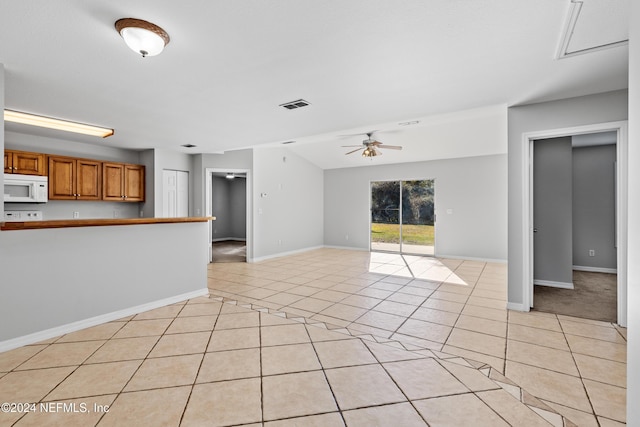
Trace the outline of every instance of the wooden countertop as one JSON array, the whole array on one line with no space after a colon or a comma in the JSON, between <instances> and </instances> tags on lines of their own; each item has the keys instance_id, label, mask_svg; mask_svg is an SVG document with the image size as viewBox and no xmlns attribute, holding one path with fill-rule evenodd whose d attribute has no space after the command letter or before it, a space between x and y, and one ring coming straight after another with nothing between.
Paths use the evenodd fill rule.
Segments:
<instances>
[{"instance_id":1,"label":"wooden countertop","mask_svg":"<svg viewBox=\"0 0 640 427\"><path fill-rule=\"evenodd\" d=\"M88 227L101 226L111 226L130 225L153 224L181 223L200 222L204 222L217 219L214 217L183 217L179 218L125 218L103 219L86 219L56 220L40 221L18 222L6 222L0 223L0 231L54 228Z\"/></svg>"}]
</instances>

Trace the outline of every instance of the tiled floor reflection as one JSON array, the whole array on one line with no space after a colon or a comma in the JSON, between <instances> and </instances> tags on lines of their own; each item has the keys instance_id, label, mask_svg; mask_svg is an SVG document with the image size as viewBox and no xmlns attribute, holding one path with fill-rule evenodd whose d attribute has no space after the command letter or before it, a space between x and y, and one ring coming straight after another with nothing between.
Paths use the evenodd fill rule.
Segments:
<instances>
[{"instance_id":1,"label":"tiled floor reflection","mask_svg":"<svg viewBox=\"0 0 640 427\"><path fill-rule=\"evenodd\" d=\"M310 323L322 322L330 329L409 351L428 349L439 355L445 353L484 363L506 376L559 413L581 425L591 425L625 423L626 365L626 330L608 323L537 312L523 313L506 311L506 265L502 264L379 253L372 253L331 249L324 249L254 264L211 265L209 275L209 286L212 294L301 318Z\"/></svg>"},{"instance_id":2,"label":"tiled floor reflection","mask_svg":"<svg viewBox=\"0 0 640 427\"><path fill-rule=\"evenodd\" d=\"M35 426L156 426L427 426L588 426L624 424L625 374L625 331L611 325L558 316L509 312L496 306L504 303L504 265L416 258L415 263L422 268L429 264L440 281L370 273L370 254L326 249L257 264L219 264L209 267L211 295L157 309L0 354L0 402L35 403L37 411L0 412L0 425Z\"/></svg>"}]
</instances>

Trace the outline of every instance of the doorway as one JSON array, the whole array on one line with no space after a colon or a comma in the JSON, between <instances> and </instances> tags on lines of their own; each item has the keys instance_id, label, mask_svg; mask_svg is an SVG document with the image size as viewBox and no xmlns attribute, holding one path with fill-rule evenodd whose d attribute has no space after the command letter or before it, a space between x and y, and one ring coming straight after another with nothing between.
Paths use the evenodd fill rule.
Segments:
<instances>
[{"instance_id":1,"label":"doorway","mask_svg":"<svg viewBox=\"0 0 640 427\"><path fill-rule=\"evenodd\" d=\"M617 275L616 288L617 314L616 312L617 323L621 326L627 326L627 279L626 275L627 257L627 163L628 142L627 133L628 125L626 121L590 125L525 133L521 136L526 149L522 150L522 165L529 165L522 170L526 171L522 176L523 191L522 206L523 267L522 276L522 288L523 304L520 309L528 311L534 304L534 215L534 174L534 142L541 139L593 134L603 132L616 132L616 146L615 157L616 161L615 178L615 230Z\"/></svg>"},{"instance_id":2,"label":"doorway","mask_svg":"<svg viewBox=\"0 0 640 427\"><path fill-rule=\"evenodd\" d=\"M604 132L591 134L534 140L533 145L533 236L534 285L533 306L535 310L616 323L616 268L615 210L616 132Z\"/></svg>"},{"instance_id":3,"label":"doorway","mask_svg":"<svg viewBox=\"0 0 640 427\"><path fill-rule=\"evenodd\" d=\"M433 256L435 252L435 221L434 198L434 179L429 180L381 181L373 181L370 186L371 200L370 249L374 251L380 251Z\"/></svg>"},{"instance_id":4,"label":"doorway","mask_svg":"<svg viewBox=\"0 0 640 427\"><path fill-rule=\"evenodd\" d=\"M251 171L247 169L234 169L206 168L205 191L205 203L206 215L217 218L209 222L208 239L209 243L209 262L252 262L252 229L251 225L252 199L252 190Z\"/></svg>"}]
</instances>

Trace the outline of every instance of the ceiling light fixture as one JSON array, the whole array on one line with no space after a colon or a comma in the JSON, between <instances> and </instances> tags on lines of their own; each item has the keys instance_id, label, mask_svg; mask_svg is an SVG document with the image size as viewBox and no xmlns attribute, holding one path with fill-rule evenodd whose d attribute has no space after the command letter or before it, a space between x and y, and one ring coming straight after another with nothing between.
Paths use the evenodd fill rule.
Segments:
<instances>
[{"instance_id":1,"label":"ceiling light fixture","mask_svg":"<svg viewBox=\"0 0 640 427\"><path fill-rule=\"evenodd\" d=\"M231 180L235 178L235 175L234 174L229 172L228 174L227 172L226 179L230 179Z\"/></svg>"},{"instance_id":2,"label":"ceiling light fixture","mask_svg":"<svg viewBox=\"0 0 640 427\"><path fill-rule=\"evenodd\" d=\"M129 18L123 18L115 22L115 27L126 43L133 51L142 55L142 57L151 56L155 56L161 53L170 40L170 38L166 31L154 24L144 20Z\"/></svg>"},{"instance_id":3,"label":"ceiling light fixture","mask_svg":"<svg viewBox=\"0 0 640 427\"><path fill-rule=\"evenodd\" d=\"M379 155L378 151L372 146L367 146L363 152L362 151L362 156L371 158Z\"/></svg>"},{"instance_id":4,"label":"ceiling light fixture","mask_svg":"<svg viewBox=\"0 0 640 427\"><path fill-rule=\"evenodd\" d=\"M21 112L9 110L4 110L4 121L53 129L105 138L114 134L114 130L112 129L58 119Z\"/></svg>"}]
</instances>

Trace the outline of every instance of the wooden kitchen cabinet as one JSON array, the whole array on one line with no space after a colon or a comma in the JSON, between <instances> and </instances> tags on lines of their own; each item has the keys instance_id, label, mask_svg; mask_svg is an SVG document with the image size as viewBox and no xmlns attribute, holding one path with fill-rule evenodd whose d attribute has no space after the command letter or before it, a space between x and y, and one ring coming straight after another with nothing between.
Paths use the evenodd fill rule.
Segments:
<instances>
[{"instance_id":1,"label":"wooden kitchen cabinet","mask_svg":"<svg viewBox=\"0 0 640 427\"><path fill-rule=\"evenodd\" d=\"M46 167L46 156L41 153L37 153L9 150L4 150L4 172L8 173L30 175L38 175L43 176L47 174Z\"/></svg>"},{"instance_id":2,"label":"wooden kitchen cabinet","mask_svg":"<svg viewBox=\"0 0 640 427\"><path fill-rule=\"evenodd\" d=\"M105 162L103 165L103 191L102 200L132 202L140 202L144 201L144 186L145 170L144 166L140 165L117 163L109 163Z\"/></svg>"},{"instance_id":3,"label":"wooden kitchen cabinet","mask_svg":"<svg viewBox=\"0 0 640 427\"><path fill-rule=\"evenodd\" d=\"M49 199L54 200L101 200L102 163L94 160L57 156L49 156Z\"/></svg>"}]
</instances>

